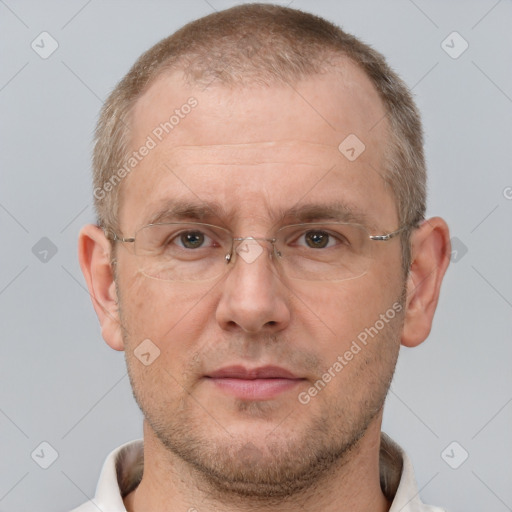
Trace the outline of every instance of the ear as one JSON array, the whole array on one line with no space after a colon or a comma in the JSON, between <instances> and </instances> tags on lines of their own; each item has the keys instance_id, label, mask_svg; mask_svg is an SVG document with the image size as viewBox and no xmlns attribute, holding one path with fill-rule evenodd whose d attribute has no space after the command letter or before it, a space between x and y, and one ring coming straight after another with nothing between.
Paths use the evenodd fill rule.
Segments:
<instances>
[{"instance_id":1,"label":"ear","mask_svg":"<svg viewBox=\"0 0 512 512\"><path fill-rule=\"evenodd\" d=\"M434 314L437 306L441 284L450 260L451 248L448 226L444 220L438 217L434 217L423 222L411 235L411 265L407 282L407 295L405 316L401 339L402 345L409 347L417 346L425 340L430 332Z\"/></svg>"},{"instance_id":2,"label":"ear","mask_svg":"<svg viewBox=\"0 0 512 512\"><path fill-rule=\"evenodd\" d=\"M119 350L124 350L118 310L118 301L111 262L111 246L102 229L94 225L85 225L79 233L78 253L80 265L87 284L94 308L100 322L103 338L112 349Z\"/></svg>"}]
</instances>

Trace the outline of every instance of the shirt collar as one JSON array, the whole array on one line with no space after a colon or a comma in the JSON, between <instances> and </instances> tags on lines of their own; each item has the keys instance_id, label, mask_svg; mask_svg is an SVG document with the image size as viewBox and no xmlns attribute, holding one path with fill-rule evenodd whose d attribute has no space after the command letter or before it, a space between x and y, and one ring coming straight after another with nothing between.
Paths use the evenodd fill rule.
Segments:
<instances>
[{"instance_id":1,"label":"shirt collar","mask_svg":"<svg viewBox=\"0 0 512 512\"><path fill-rule=\"evenodd\" d=\"M143 440L137 440L126 443L117 448L108 455L103 467L97 487L93 503L98 509L110 512L126 512L123 501L124 497L137 487L142 477L143 465ZM388 512L444 512L440 508L424 505L420 500L411 462L403 450L386 434L381 433L380 464L381 486L385 495L393 504ZM80 508L73 512L86 512L89 510Z\"/></svg>"}]
</instances>

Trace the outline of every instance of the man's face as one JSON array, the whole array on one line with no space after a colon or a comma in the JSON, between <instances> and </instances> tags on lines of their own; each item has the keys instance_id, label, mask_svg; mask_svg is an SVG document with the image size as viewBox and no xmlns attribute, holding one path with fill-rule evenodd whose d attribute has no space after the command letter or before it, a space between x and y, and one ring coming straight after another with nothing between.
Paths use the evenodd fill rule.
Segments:
<instances>
[{"instance_id":1,"label":"man's face","mask_svg":"<svg viewBox=\"0 0 512 512\"><path fill-rule=\"evenodd\" d=\"M228 272L215 280L187 282L158 280L141 273L131 244L119 244L117 251L117 286L127 362L134 393L152 431L164 446L205 473L217 487L256 495L271 492L278 497L297 490L328 469L378 420L396 361L403 315L388 313L401 298L404 286L398 238L387 242L373 242L373 260L365 275L346 281L309 281L290 278L278 270L265 244L263 253L250 263L236 254ZM382 104L365 75L347 62L339 73L313 77L292 86L230 88L219 86L204 89L186 87L176 74L161 76L137 102L132 121L133 150L140 148L157 127L193 95L198 104L149 153L123 183L120 225L123 236L130 236L175 201L220 208L199 219L192 217L166 220L197 221L224 226L236 236L272 237L280 226L299 222L285 213L295 207L343 203L362 216L371 234L383 234L399 227L393 195L383 180L386 126ZM211 377L214 372L233 365L250 370L272 365L289 371L296 380L254 381L249 389L243 382ZM148 367L140 362L133 352L146 338L159 348L161 354ZM351 133L365 143L365 150L352 162L337 147ZM321 379L317 394L310 389Z\"/></svg>"}]
</instances>

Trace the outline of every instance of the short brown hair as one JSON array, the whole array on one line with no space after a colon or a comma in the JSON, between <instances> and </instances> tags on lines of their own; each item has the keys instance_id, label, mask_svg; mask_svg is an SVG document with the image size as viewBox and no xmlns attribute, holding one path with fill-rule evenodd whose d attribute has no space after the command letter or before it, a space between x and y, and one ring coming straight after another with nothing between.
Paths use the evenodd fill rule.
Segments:
<instances>
[{"instance_id":1,"label":"short brown hair","mask_svg":"<svg viewBox=\"0 0 512 512\"><path fill-rule=\"evenodd\" d=\"M385 108L390 129L384 176L395 196L400 225L414 226L424 218L426 204L426 175L423 148L423 137L420 117L407 86L388 65L381 54L335 25L317 16L294 9L266 4L246 4L212 14L189 23L173 34L159 42L141 56L109 96L104 105L96 128L93 167L95 205L99 225L110 230L118 230L118 213L121 186L109 187L110 193L98 196L96 192L104 187L126 160L130 143L129 135L130 115L135 102L164 71L178 69L182 71L188 83L205 85L214 82L227 85L261 84L266 85L279 82L292 83L324 71L335 65L336 57L347 57L363 70L376 88ZM409 239L410 229L403 232L403 264L407 272L410 260Z\"/></svg>"}]
</instances>

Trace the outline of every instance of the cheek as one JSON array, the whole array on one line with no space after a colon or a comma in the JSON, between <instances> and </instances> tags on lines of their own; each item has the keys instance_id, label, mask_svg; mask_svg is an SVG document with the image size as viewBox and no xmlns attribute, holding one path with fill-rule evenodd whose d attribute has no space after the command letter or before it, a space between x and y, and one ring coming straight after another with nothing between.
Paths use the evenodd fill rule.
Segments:
<instances>
[{"instance_id":1,"label":"cheek","mask_svg":"<svg viewBox=\"0 0 512 512\"><path fill-rule=\"evenodd\" d=\"M349 280L341 282L305 282L296 287L296 293L299 299L297 303L297 316L304 319L309 318L310 322L326 329L334 335L349 334L351 330L363 325L378 307L383 298L371 285L369 279L363 277L356 280Z\"/></svg>"},{"instance_id":2,"label":"cheek","mask_svg":"<svg viewBox=\"0 0 512 512\"><path fill-rule=\"evenodd\" d=\"M126 343L133 351L143 340L148 339L157 346L161 353L162 359L169 359L175 367L177 362L180 358L180 354L185 354L193 348L197 349L196 344L206 326L212 317L212 308L209 299L209 288L203 285L166 282L132 274L132 278L121 280L120 288L121 308L121 318L127 337Z\"/></svg>"},{"instance_id":3,"label":"cheek","mask_svg":"<svg viewBox=\"0 0 512 512\"><path fill-rule=\"evenodd\" d=\"M322 374L317 376L320 381L327 384L320 400L331 406L335 404L345 410L356 410L360 404L371 403L374 397L378 405L386 391L395 366L400 345L399 336L401 321L400 306L394 302L398 295L380 288L373 290L373 280L367 286L361 279L358 288L354 287L346 293L332 293L324 303L315 307L319 320L310 315L311 322L304 324L303 334L308 332L315 343L314 349L322 362Z\"/></svg>"},{"instance_id":4,"label":"cheek","mask_svg":"<svg viewBox=\"0 0 512 512\"><path fill-rule=\"evenodd\" d=\"M298 327L317 343L316 350L322 351L321 357L325 364L335 361L337 356L350 349L352 342L360 336L364 339L364 333L378 322L377 327L381 327L381 315L389 314L385 319L395 318L397 312L392 306L399 307L395 302L400 298L401 282L396 272L392 275L382 272L377 272L362 277L355 280L336 283L303 283L296 292L299 299L295 304L295 313Z\"/></svg>"},{"instance_id":5,"label":"cheek","mask_svg":"<svg viewBox=\"0 0 512 512\"><path fill-rule=\"evenodd\" d=\"M132 385L139 404L146 410L151 407L157 407L164 411L169 408L180 408L183 389L188 387L190 379L186 372L190 365L191 354L198 352L198 340L205 338L203 334L211 314L206 308L207 301L198 291L178 289L174 284L155 281L142 277L139 283L134 283L122 296L122 320L125 331L126 358Z\"/></svg>"}]
</instances>

